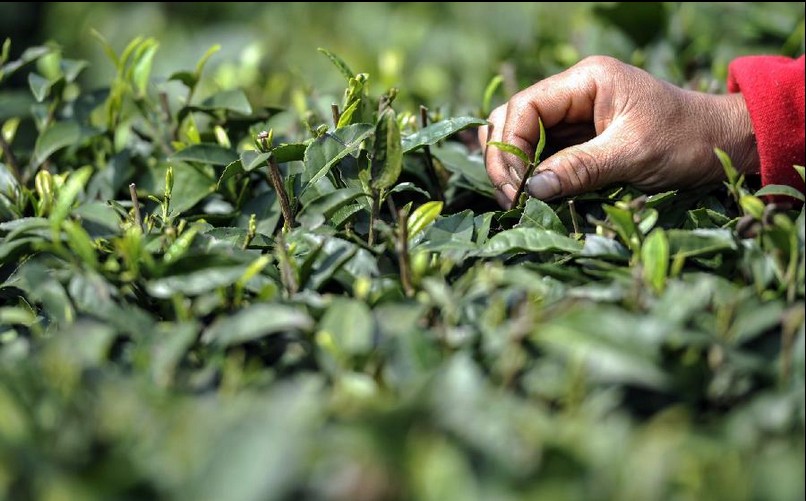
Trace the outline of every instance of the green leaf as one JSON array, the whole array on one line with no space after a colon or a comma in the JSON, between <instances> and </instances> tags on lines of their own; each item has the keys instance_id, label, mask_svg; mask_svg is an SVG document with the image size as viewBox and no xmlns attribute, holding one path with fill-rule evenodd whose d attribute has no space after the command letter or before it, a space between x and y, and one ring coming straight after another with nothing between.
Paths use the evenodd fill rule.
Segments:
<instances>
[{"instance_id":1,"label":"green leaf","mask_svg":"<svg viewBox=\"0 0 806 501\"><path fill-rule=\"evenodd\" d=\"M181 213L193 207L200 201L216 190L217 180L198 169L188 164L179 162L170 164L174 171L174 187L171 194L171 210L175 213ZM165 181L168 164L162 164L148 170L136 180L138 192L142 192L162 196L165 190Z\"/></svg>"},{"instance_id":2,"label":"green leaf","mask_svg":"<svg viewBox=\"0 0 806 501\"><path fill-rule=\"evenodd\" d=\"M108 58L112 61L116 68L118 68L120 64L119 59L115 51L103 35L99 32L93 28L90 28L90 34L97 39L101 46L102 49Z\"/></svg>"},{"instance_id":3,"label":"green leaf","mask_svg":"<svg viewBox=\"0 0 806 501\"><path fill-rule=\"evenodd\" d=\"M245 150L240 157L240 162L244 171L249 172L258 168L267 167L267 161L272 154L268 152L264 154L254 150Z\"/></svg>"},{"instance_id":4,"label":"green leaf","mask_svg":"<svg viewBox=\"0 0 806 501\"><path fill-rule=\"evenodd\" d=\"M537 165L540 161L540 157L545 147L546 143L546 135L544 126L541 118L538 116L539 132L539 138L538 143L535 150L534 158L532 164ZM528 174L531 175L531 173Z\"/></svg>"},{"instance_id":5,"label":"green leaf","mask_svg":"<svg viewBox=\"0 0 806 501\"><path fill-rule=\"evenodd\" d=\"M731 185L736 185L739 178L739 174L733 165L732 161L726 152L718 148L714 148L714 151L718 158L726 174L728 181Z\"/></svg>"},{"instance_id":6,"label":"green leaf","mask_svg":"<svg viewBox=\"0 0 806 501\"><path fill-rule=\"evenodd\" d=\"M304 170L301 177L306 189L327 174L332 167L343 158L357 150L363 141L373 133L373 127L369 124L355 124L339 129L332 134L326 134L318 138L307 147L304 157Z\"/></svg>"},{"instance_id":7,"label":"green leaf","mask_svg":"<svg viewBox=\"0 0 806 501\"><path fill-rule=\"evenodd\" d=\"M64 80L68 83L73 83L77 78L81 72L89 66L88 62L83 60L63 59L58 63L63 74Z\"/></svg>"},{"instance_id":8,"label":"green leaf","mask_svg":"<svg viewBox=\"0 0 806 501\"><path fill-rule=\"evenodd\" d=\"M786 196L794 198L800 201L806 201L806 198L802 192L790 186L786 185L769 184L758 190L754 195L758 197L763 196Z\"/></svg>"},{"instance_id":9,"label":"green leaf","mask_svg":"<svg viewBox=\"0 0 806 501\"><path fill-rule=\"evenodd\" d=\"M529 198L527 201L522 213L517 227L532 228L539 228L554 231L562 234L566 234L567 230L553 209L547 203L535 198Z\"/></svg>"},{"instance_id":10,"label":"green leaf","mask_svg":"<svg viewBox=\"0 0 806 501\"><path fill-rule=\"evenodd\" d=\"M200 104L190 107L191 109L205 111L228 111L244 115L252 115L252 108L244 92L238 88L233 90L221 91L207 98Z\"/></svg>"},{"instance_id":11,"label":"green leaf","mask_svg":"<svg viewBox=\"0 0 806 501\"><path fill-rule=\"evenodd\" d=\"M210 47L207 50L199 60L196 65L194 72L196 79L200 78L205 66L211 57L215 54L220 51L222 45L215 44Z\"/></svg>"},{"instance_id":12,"label":"green leaf","mask_svg":"<svg viewBox=\"0 0 806 501\"><path fill-rule=\"evenodd\" d=\"M438 218L432 225L425 230L425 234L423 239L416 247L417 249L437 251L466 251L471 250L475 247L472 242L475 228L473 211L467 210L460 213Z\"/></svg>"},{"instance_id":13,"label":"green leaf","mask_svg":"<svg viewBox=\"0 0 806 501\"><path fill-rule=\"evenodd\" d=\"M336 129L342 128L348 125L352 122L352 118L359 105L362 101L358 99L353 101L349 106L342 111L339 117L338 123L336 125Z\"/></svg>"},{"instance_id":14,"label":"green leaf","mask_svg":"<svg viewBox=\"0 0 806 501\"><path fill-rule=\"evenodd\" d=\"M318 327L320 332L317 336L326 335L331 339L339 351L349 356L362 355L370 352L373 347L374 319L370 310L363 302L345 298L334 298L321 320Z\"/></svg>"},{"instance_id":15,"label":"green leaf","mask_svg":"<svg viewBox=\"0 0 806 501\"><path fill-rule=\"evenodd\" d=\"M736 244L733 238L731 231L726 229L701 229L689 230L671 229L666 232L669 240L669 249L670 255L674 257L679 254L687 257L710 254L723 251L736 249Z\"/></svg>"},{"instance_id":16,"label":"green leaf","mask_svg":"<svg viewBox=\"0 0 806 501\"><path fill-rule=\"evenodd\" d=\"M454 174L450 184L459 185L487 197L492 198L494 194L494 189L485 168L484 161L480 155L471 155L463 145L456 143L448 143L443 146L431 148L432 155L449 171Z\"/></svg>"},{"instance_id":17,"label":"green leaf","mask_svg":"<svg viewBox=\"0 0 806 501\"><path fill-rule=\"evenodd\" d=\"M765 206L764 202L757 197L752 195L742 195L739 201L740 205L747 215L748 214L759 220L763 217Z\"/></svg>"},{"instance_id":18,"label":"green leaf","mask_svg":"<svg viewBox=\"0 0 806 501\"><path fill-rule=\"evenodd\" d=\"M407 153L421 147L428 145L433 145L464 129L486 125L486 120L473 117L456 117L437 122L429 125L406 137L402 141L403 153Z\"/></svg>"},{"instance_id":19,"label":"green leaf","mask_svg":"<svg viewBox=\"0 0 806 501\"><path fill-rule=\"evenodd\" d=\"M241 160L237 160L232 162L226 166L216 185L216 189L217 191L221 189L221 185L231 178L238 176L245 173Z\"/></svg>"},{"instance_id":20,"label":"green leaf","mask_svg":"<svg viewBox=\"0 0 806 501\"><path fill-rule=\"evenodd\" d=\"M56 84L57 80L50 80L31 71L28 76L28 83L36 101L41 103L47 98L53 85Z\"/></svg>"},{"instance_id":21,"label":"green leaf","mask_svg":"<svg viewBox=\"0 0 806 501\"><path fill-rule=\"evenodd\" d=\"M408 219L408 226L407 231L409 240L412 240L422 232L437 219L443 209L444 203L439 201L429 201L420 206L412 212Z\"/></svg>"},{"instance_id":22,"label":"green leaf","mask_svg":"<svg viewBox=\"0 0 806 501\"><path fill-rule=\"evenodd\" d=\"M648 236L643 243L641 250L641 260L643 267L643 276L646 283L653 287L656 292L662 292L664 288L669 269L670 248L669 242L663 229L657 227Z\"/></svg>"},{"instance_id":23,"label":"green leaf","mask_svg":"<svg viewBox=\"0 0 806 501\"><path fill-rule=\"evenodd\" d=\"M383 191L393 186L399 177L402 170L402 159L403 153L401 145L401 139L399 126L397 122L395 113L391 108L387 108L380 117L375 130L374 154L372 159L371 174L371 184L373 189Z\"/></svg>"},{"instance_id":24,"label":"green leaf","mask_svg":"<svg viewBox=\"0 0 806 501\"><path fill-rule=\"evenodd\" d=\"M497 234L491 238L483 247L473 254L482 257L490 257L499 256L510 253L561 251L573 253L577 253L582 250L583 246L581 242L554 232L537 228L514 228Z\"/></svg>"},{"instance_id":25,"label":"green leaf","mask_svg":"<svg viewBox=\"0 0 806 501\"><path fill-rule=\"evenodd\" d=\"M499 74L494 76L490 81L485 88L483 96L482 105L482 115L487 116L492 111L491 106L493 96L504 80L502 75Z\"/></svg>"},{"instance_id":26,"label":"green leaf","mask_svg":"<svg viewBox=\"0 0 806 501\"><path fill-rule=\"evenodd\" d=\"M39 166L54 153L59 150L68 146L78 143L82 136L82 130L78 123L71 121L66 121L62 122L55 122L43 132L39 136L36 141L32 158L32 165Z\"/></svg>"},{"instance_id":27,"label":"green leaf","mask_svg":"<svg viewBox=\"0 0 806 501\"><path fill-rule=\"evenodd\" d=\"M271 334L302 330L310 330L313 326L313 322L310 316L304 311L296 307L279 304L256 304L248 307L228 317L222 317L215 321L203 334L202 340L206 343L222 347L226 347L255 340Z\"/></svg>"},{"instance_id":28,"label":"green leaf","mask_svg":"<svg viewBox=\"0 0 806 501\"><path fill-rule=\"evenodd\" d=\"M633 218L633 213L629 210L618 207L608 205L604 205L603 208L607 215L614 229L625 245L632 249L637 249L638 242L640 238L639 230Z\"/></svg>"},{"instance_id":29,"label":"green leaf","mask_svg":"<svg viewBox=\"0 0 806 501\"><path fill-rule=\"evenodd\" d=\"M169 81L179 81L183 83L186 87L190 88L194 88L198 82L197 78L195 74L189 71L178 71L171 74L168 78Z\"/></svg>"},{"instance_id":30,"label":"green leaf","mask_svg":"<svg viewBox=\"0 0 806 501\"><path fill-rule=\"evenodd\" d=\"M578 308L535 328L533 339L550 353L557 353L572 361L582 362L590 379L607 383L623 382L647 388L662 389L669 385L669 378L660 368L658 362L660 357L659 348L662 342L668 335L671 325L658 319L637 317L615 308L598 306L587 308Z\"/></svg>"},{"instance_id":31,"label":"green leaf","mask_svg":"<svg viewBox=\"0 0 806 501\"><path fill-rule=\"evenodd\" d=\"M342 74L348 81L355 76L354 72L348 66L341 58L330 51L326 49L322 48L318 48L317 50L328 58L333 64Z\"/></svg>"},{"instance_id":32,"label":"green leaf","mask_svg":"<svg viewBox=\"0 0 806 501\"><path fill-rule=\"evenodd\" d=\"M58 194L51 215L51 222L54 227L58 227L66 218L70 212L75 201L79 194L84 188L93 172L92 166L84 166L70 174L65 184L58 190Z\"/></svg>"},{"instance_id":33,"label":"green leaf","mask_svg":"<svg viewBox=\"0 0 806 501\"><path fill-rule=\"evenodd\" d=\"M798 165L794 165L793 167L799 175L800 176L802 180L806 180L806 167Z\"/></svg>"},{"instance_id":34,"label":"green leaf","mask_svg":"<svg viewBox=\"0 0 806 501\"><path fill-rule=\"evenodd\" d=\"M144 42L142 47L137 53L131 69L132 81L139 97L143 97L146 94L154 58L159 45L156 41L149 39Z\"/></svg>"},{"instance_id":35,"label":"green leaf","mask_svg":"<svg viewBox=\"0 0 806 501\"><path fill-rule=\"evenodd\" d=\"M196 162L206 164L225 166L239 159L236 152L230 149L214 144L204 143L202 144L194 144L172 155L169 160L173 162Z\"/></svg>"},{"instance_id":36,"label":"green leaf","mask_svg":"<svg viewBox=\"0 0 806 501\"><path fill-rule=\"evenodd\" d=\"M232 266L228 267L211 267L184 274L170 276L153 280L147 283L147 289L149 294L157 298L169 298L174 295L179 294L189 296L195 296L226 286L234 284L246 270L246 266Z\"/></svg>"},{"instance_id":37,"label":"green leaf","mask_svg":"<svg viewBox=\"0 0 806 501\"><path fill-rule=\"evenodd\" d=\"M497 141L489 141L486 146L489 147L494 147L504 152L514 155L520 159L527 164L532 164L528 154L518 147L513 145Z\"/></svg>"},{"instance_id":38,"label":"green leaf","mask_svg":"<svg viewBox=\"0 0 806 501\"><path fill-rule=\"evenodd\" d=\"M273 147L271 153L279 164L295 161L300 161L304 160L305 153L308 147L308 143L282 143Z\"/></svg>"},{"instance_id":39,"label":"green leaf","mask_svg":"<svg viewBox=\"0 0 806 501\"><path fill-rule=\"evenodd\" d=\"M593 234L585 235L584 245L580 255L584 257L593 257L603 259L610 259L620 261L625 261L629 259L631 255L629 250L616 240Z\"/></svg>"},{"instance_id":40,"label":"green leaf","mask_svg":"<svg viewBox=\"0 0 806 501\"><path fill-rule=\"evenodd\" d=\"M300 218L310 215L321 215L329 219L335 212L345 205L359 198L367 196L359 187L349 187L340 189L325 194L306 203L299 214Z\"/></svg>"}]
</instances>

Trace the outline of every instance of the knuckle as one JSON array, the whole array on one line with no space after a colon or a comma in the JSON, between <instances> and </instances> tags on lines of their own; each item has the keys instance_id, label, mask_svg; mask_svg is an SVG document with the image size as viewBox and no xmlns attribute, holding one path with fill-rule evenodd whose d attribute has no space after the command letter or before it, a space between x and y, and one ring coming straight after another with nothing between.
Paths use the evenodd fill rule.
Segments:
<instances>
[{"instance_id":1,"label":"knuckle","mask_svg":"<svg viewBox=\"0 0 806 501\"><path fill-rule=\"evenodd\" d=\"M561 164L562 168L566 173L566 178L570 186L576 191L582 191L600 186L599 182L602 177L600 162L588 152L580 148L573 147L568 149L567 154L563 155Z\"/></svg>"},{"instance_id":2,"label":"knuckle","mask_svg":"<svg viewBox=\"0 0 806 501\"><path fill-rule=\"evenodd\" d=\"M532 106L531 96L525 91L521 91L512 96L508 104L516 116L521 114Z\"/></svg>"},{"instance_id":3,"label":"knuckle","mask_svg":"<svg viewBox=\"0 0 806 501\"><path fill-rule=\"evenodd\" d=\"M497 122L502 120L506 117L507 105L502 105L495 108L490 114L488 120L492 122Z\"/></svg>"}]
</instances>

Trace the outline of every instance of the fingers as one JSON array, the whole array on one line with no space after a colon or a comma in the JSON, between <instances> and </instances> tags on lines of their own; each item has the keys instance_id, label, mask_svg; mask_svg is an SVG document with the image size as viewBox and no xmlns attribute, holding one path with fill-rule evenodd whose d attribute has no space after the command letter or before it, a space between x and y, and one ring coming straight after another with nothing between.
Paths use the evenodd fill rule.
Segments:
<instances>
[{"instance_id":1,"label":"fingers","mask_svg":"<svg viewBox=\"0 0 806 501\"><path fill-rule=\"evenodd\" d=\"M539 120L541 118L546 129L559 125L593 123L597 86L596 81L599 75L596 65L581 64L564 72L545 79L513 96L507 104L494 110L489 119L492 129L483 132L485 141L499 141L514 145L526 152L529 156L533 156L539 137ZM487 170L494 185L506 197L505 206L510 205L516 194L516 188L520 183L526 167L523 161L514 155L491 148L485 155ZM588 133L586 139L592 136Z\"/></svg>"},{"instance_id":2,"label":"fingers","mask_svg":"<svg viewBox=\"0 0 806 501\"><path fill-rule=\"evenodd\" d=\"M549 200L561 197L570 196L597 189L622 180L623 174L632 170L630 165L622 165L639 156L630 151L630 146L620 142L610 130L585 143L564 149L548 158L539 165L536 174L527 181L527 190L531 196L544 200Z\"/></svg>"},{"instance_id":3,"label":"fingers","mask_svg":"<svg viewBox=\"0 0 806 501\"><path fill-rule=\"evenodd\" d=\"M505 117L506 119L506 105L501 105L493 111L488 119L489 125L479 129L479 137L484 152L487 171L493 185L496 189L496 199L502 207L508 207L515 196L517 190L509 173L502 169L507 164L501 160L500 156L502 152L495 147L487 148L486 143L493 141L501 141Z\"/></svg>"}]
</instances>

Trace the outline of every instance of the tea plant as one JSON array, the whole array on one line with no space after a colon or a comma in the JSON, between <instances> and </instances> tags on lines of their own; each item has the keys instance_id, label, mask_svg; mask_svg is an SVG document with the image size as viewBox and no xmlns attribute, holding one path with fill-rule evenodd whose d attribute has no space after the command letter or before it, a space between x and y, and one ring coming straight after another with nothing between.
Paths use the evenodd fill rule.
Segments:
<instances>
[{"instance_id":1,"label":"tea plant","mask_svg":"<svg viewBox=\"0 0 806 501\"><path fill-rule=\"evenodd\" d=\"M116 74L106 87L89 91L77 83L86 63L65 58L56 46L35 47L9 62L9 41L2 48L0 80L36 63L28 78L31 96L8 90L0 100L2 160L0 167L0 326L0 494L8 498L371 499L621 499L793 499L803 493L804 411L804 213L765 196L804 198L798 191L770 185L754 193L719 151L729 179L724 190L643 194L621 186L556 205L529 199L506 211L497 210L480 154L459 139L461 131L484 124L484 119L398 108L395 88L377 97L367 90L371 75L355 72L334 53L323 51L345 79L344 97L335 104L307 95L302 114L258 106L237 89L200 97L196 92L212 48L191 71L177 71L165 82L150 78L158 42L136 38L119 54L103 42ZM536 168L545 133L527 164ZM498 83L492 83L482 108L487 108Z\"/></svg>"}]
</instances>

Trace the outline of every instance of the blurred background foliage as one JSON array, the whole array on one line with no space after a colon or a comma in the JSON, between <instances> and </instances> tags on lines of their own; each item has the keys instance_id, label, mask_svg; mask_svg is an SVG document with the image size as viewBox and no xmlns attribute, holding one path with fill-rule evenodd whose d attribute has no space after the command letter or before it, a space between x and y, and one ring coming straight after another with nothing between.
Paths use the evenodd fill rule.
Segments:
<instances>
[{"instance_id":1,"label":"blurred background foliage","mask_svg":"<svg viewBox=\"0 0 806 501\"><path fill-rule=\"evenodd\" d=\"M265 105L289 104L294 89L325 92L341 89L341 78L315 50L322 46L340 55L356 70L370 73L375 94L393 86L401 88L403 100L449 105L465 110L477 108L485 85L495 73L504 74L507 94L571 65L587 55L606 54L636 64L669 81L711 91L723 88L729 60L740 55L760 53L795 55L804 52L804 3L561 3L285 3L241 3L237 2L151 3L0 3L0 35L13 37L15 51L49 40L57 42L67 55L92 62L84 77L85 81L107 81L113 71L91 31L96 29L119 50L136 36L155 37L162 47L155 63L155 75L167 77L178 68L190 68L211 45L221 44L221 51L211 61L208 81L222 89L244 87L252 98Z\"/></svg>"}]
</instances>

